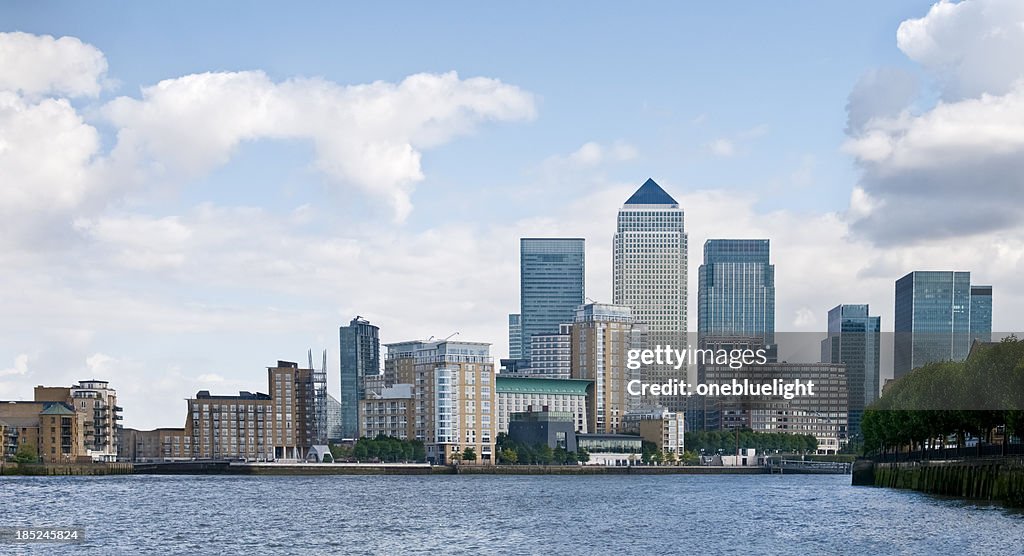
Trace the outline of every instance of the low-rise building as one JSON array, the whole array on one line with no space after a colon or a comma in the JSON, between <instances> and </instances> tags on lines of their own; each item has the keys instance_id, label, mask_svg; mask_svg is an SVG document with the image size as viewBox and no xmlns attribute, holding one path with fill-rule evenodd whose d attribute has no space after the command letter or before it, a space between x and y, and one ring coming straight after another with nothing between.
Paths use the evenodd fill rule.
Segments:
<instances>
[{"instance_id":1,"label":"low-rise building","mask_svg":"<svg viewBox=\"0 0 1024 556\"><path fill-rule=\"evenodd\" d=\"M13 454L22 446L28 446L46 463L69 463L92 459L86 454L84 436L84 418L71 406L65 402L42 401L13 401L0 403L0 421L4 422L5 452Z\"/></svg>"},{"instance_id":2,"label":"low-rise building","mask_svg":"<svg viewBox=\"0 0 1024 556\"><path fill-rule=\"evenodd\" d=\"M575 416L572 412L558 411L550 411L545 407L538 410L529 409L525 412L511 414L508 434L510 439L517 443L528 446L546 445L553 449L560 448L569 452L576 452L577 448L575 424Z\"/></svg>"},{"instance_id":3,"label":"low-rise building","mask_svg":"<svg viewBox=\"0 0 1024 556\"><path fill-rule=\"evenodd\" d=\"M41 402L61 402L67 404L83 417L83 435L86 454L96 461L114 461L118 456L118 422L123 419L121 407L117 405L117 397L116 390L110 387L107 381L91 379L82 381L70 387L56 387L36 386L34 390L34 400Z\"/></svg>"},{"instance_id":4,"label":"low-rise building","mask_svg":"<svg viewBox=\"0 0 1024 556\"><path fill-rule=\"evenodd\" d=\"M577 450L584 450L590 455L586 465L627 466L639 462L642 454L642 440L640 436L619 434L577 434Z\"/></svg>"},{"instance_id":5,"label":"low-rise building","mask_svg":"<svg viewBox=\"0 0 1024 556\"><path fill-rule=\"evenodd\" d=\"M674 453L680 456L684 451L684 444L685 430L683 413L672 412L663 407L658 406L639 410L631 410L624 418L624 432L630 434L638 434L643 440L655 443L659 451L666 453Z\"/></svg>"},{"instance_id":6,"label":"low-rise building","mask_svg":"<svg viewBox=\"0 0 1024 556\"><path fill-rule=\"evenodd\" d=\"M590 423L588 408L593 404L594 386L593 380L570 379L511 378L499 375L495 380L495 389L497 396L497 433L509 433L510 414L527 411L531 407L538 409L544 407L557 412L567 412L573 414L574 432L588 432Z\"/></svg>"},{"instance_id":7,"label":"low-rise building","mask_svg":"<svg viewBox=\"0 0 1024 556\"><path fill-rule=\"evenodd\" d=\"M188 460L192 458L191 436L186 434L184 428L162 428L146 431L127 428L122 429L118 457L118 461L141 462L154 462Z\"/></svg>"}]
</instances>

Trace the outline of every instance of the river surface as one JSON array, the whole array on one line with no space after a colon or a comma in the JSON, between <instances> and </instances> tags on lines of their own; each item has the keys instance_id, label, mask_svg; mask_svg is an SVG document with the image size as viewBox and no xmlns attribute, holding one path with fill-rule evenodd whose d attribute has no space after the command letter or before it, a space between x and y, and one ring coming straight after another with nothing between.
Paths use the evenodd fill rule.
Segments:
<instances>
[{"instance_id":1,"label":"river surface","mask_svg":"<svg viewBox=\"0 0 1024 556\"><path fill-rule=\"evenodd\" d=\"M137 476L91 477L0 477L0 526L77 526L85 529L86 543L0 546L0 554L409 554L413 553L616 554L1021 554L1024 550L1024 514L998 506L939 498L909 491L850 486L850 476L713 475L709 476L294 476L272 477L216 476Z\"/></svg>"}]
</instances>

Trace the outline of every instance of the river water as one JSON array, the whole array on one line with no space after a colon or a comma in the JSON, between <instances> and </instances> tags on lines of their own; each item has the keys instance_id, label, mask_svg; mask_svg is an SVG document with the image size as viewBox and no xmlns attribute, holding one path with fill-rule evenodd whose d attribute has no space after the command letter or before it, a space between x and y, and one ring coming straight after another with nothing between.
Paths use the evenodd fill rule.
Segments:
<instances>
[{"instance_id":1,"label":"river water","mask_svg":"<svg viewBox=\"0 0 1024 556\"><path fill-rule=\"evenodd\" d=\"M623 554L1013 554L1024 553L1024 514L1001 507L934 497L913 492L850 486L850 476L711 475L631 476L320 476L308 477L182 476L0 477L0 526L77 526L85 529L86 542L74 545L3 545L0 554L299 554L408 553Z\"/></svg>"}]
</instances>

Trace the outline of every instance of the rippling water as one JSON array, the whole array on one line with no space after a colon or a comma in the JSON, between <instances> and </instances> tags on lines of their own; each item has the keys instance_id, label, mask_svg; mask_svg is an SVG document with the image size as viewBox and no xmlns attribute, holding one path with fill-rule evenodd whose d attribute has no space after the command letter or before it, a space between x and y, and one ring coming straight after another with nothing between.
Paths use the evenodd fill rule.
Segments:
<instances>
[{"instance_id":1,"label":"rippling water","mask_svg":"<svg viewBox=\"0 0 1024 556\"><path fill-rule=\"evenodd\" d=\"M212 476L0 477L0 526L77 525L86 529L87 543L75 545L0 546L0 553L177 554L413 553L622 554L704 553L709 554L1018 554L1024 551L1024 514L994 506L937 498L912 492L849 486L850 476L368 476L266 477Z\"/></svg>"}]
</instances>

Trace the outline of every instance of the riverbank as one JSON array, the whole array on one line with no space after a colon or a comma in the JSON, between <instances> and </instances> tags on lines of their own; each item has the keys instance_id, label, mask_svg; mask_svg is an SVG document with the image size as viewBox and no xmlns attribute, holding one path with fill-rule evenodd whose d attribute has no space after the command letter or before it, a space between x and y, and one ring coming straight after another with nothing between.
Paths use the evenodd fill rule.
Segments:
<instances>
[{"instance_id":1,"label":"riverbank","mask_svg":"<svg viewBox=\"0 0 1024 556\"><path fill-rule=\"evenodd\" d=\"M18 464L5 462L0 468L0 475L9 476L82 476L105 475L124 475L133 473L133 465L129 463L81 463L59 464Z\"/></svg>"},{"instance_id":2,"label":"riverbank","mask_svg":"<svg viewBox=\"0 0 1024 556\"><path fill-rule=\"evenodd\" d=\"M653 475L745 475L768 474L769 470L763 467L666 466L596 466L499 465L481 465L465 464L446 466L434 466L424 463L369 464L364 463L257 463L189 462L146 463L134 464L134 474L199 475L522 475L617 475L630 474Z\"/></svg>"},{"instance_id":3,"label":"riverbank","mask_svg":"<svg viewBox=\"0 0 1024 556\"><path fill-rule=\"evenodd\" d=\"M1024 457L1008 457L976 458L957 460L878 463L860 459L854 466L852 485L870 485L890 488L909 489L931 494L997 502L1016 507L1024 507Z\"/></svg>"}]
</instances>

